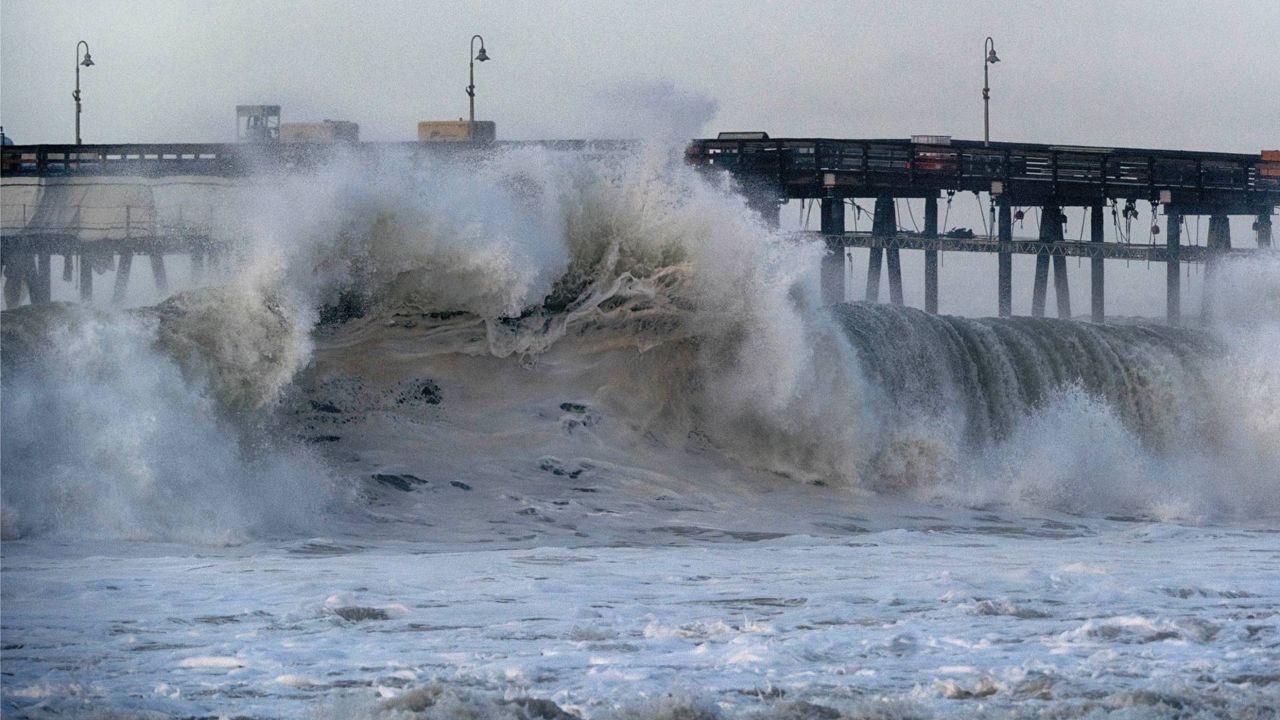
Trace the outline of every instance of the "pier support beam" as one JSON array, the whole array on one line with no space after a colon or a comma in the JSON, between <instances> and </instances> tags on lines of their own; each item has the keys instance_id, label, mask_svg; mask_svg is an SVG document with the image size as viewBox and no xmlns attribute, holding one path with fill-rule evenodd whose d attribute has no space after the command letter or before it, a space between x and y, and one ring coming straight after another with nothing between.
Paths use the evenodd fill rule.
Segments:
<instances>
[{"instance_id":1,"label":"pier support beam","mask_svg":"<svg viewBox=\"0 0 1280 720\"><path fill-rule=\"evenodd\" d=\"M1099 252L1096 256L1091 258L1091 322L1101 324L1105 322L1105 272L1104 260L1101 254L1101 245L1104 241L1104 207L1100 202L1092 206L1090 210L1090 242L1098 245Z\"/></svg>"},{"instance_id":2,"label":"pier support beam","mask_svg":"<svg viewBox=\"0 0 1280 720\"><path fill-rule=\"evenodd\" d=\"M924 254L925 266L924 270L925 288L925 311L934 314L938 313L938 251L934 249L926 249ZM936 197L929 197L925 199L923 236L929 240L938 237L938 210Z\"/></svg>"},{"instance_id":3,"label":"pier support beam","mask_svg":"<svg viewBox=\"0 0 1280 720\"><path fill-rule=\"evenodd\" d=\"M875 239L886 240L896 234L896 219L893 197L882 197L876 199L874 208L872 234ZM881 259L886 248L872 246L869 253L866 298L867 302L878 302L880 281ZM895 280L893 273L895 266L898 270L897 279L897 302L901 304L901 282L900 265L897 261L897 248L889 250L895 258L889 262L891 294Z\"/></svg>"},{"instance_id":4,"label":"pier support beam","mask_svg":"<svg viewBox=\"0 0 1280 720\"><path fill-rule=\"evenodd\" d=\"M1065 255L1058 253L1052 256L1055 295L1057 306L1057 316L1061 319L1068 319L1072 318L1067 269L1067 259ZM1063 222L1065 218L1060 209L1055 209L1056 231L1052 239L1053 243L1063 240Z\"/></svg>"},{"instance_id":5,"label":"pier support beam","mask_svg":"<svg viewBox=\"0 0 1280 720\"><path fill-rule=\"evenodd\" d=\"M1272 248L1272 222L1270 212L1264 212L1259 214L1256 221L1257 225L1257 248Z\"/></svg>"},{"instance_id":6,"label":"pier support beam","mask_svg":"<svg viewBox=\"0 0 1280 720\"><path fill-rule=\"evenodd\" d=\"M1211 215L1208 229L1207 244L1209 251L1206 255L1205 264L1205 281L1202 302L1202 318L1207 322L1211 317L1213 308L1212 298L1216 290L1214 282L1222 255L1231 248L1230 227L1228 215L1219 213Z\"/></svg>"},{"instance_id":7,"label":"pier support beam","mask_svg":"<svg viewBox=\"0 0 1280 720\"><path fill-rule=\"evenodd\" d=\"M168 287L164 258L161 253L156 252L149 255L155 287L158 292L162 294L167 293Z\"/></svg>"},{"instance_id":8,"label":"pier support beam","mask_svg":"<svg viewBox=\"0 0 1280 720\"><path fill-rule=\"evenodd\" d=\"M4 299L6 308L14 308L21 304L23 288L29 285L30 279L34 274L34 255L22 251L6 255L3 269L5 278Z\"/></svg>"},{"instance_id":9,"label":"pier support beam","mask_svg":"<svg viewBox=\"0 0 1280 720\"><path fill-rule=\"evenodd\" d=\"M1166 286L1166 308L1168 324L1176 326L1180 324L1181 320L1180 299L1181 293L1180 240L1181 234L1182 216L1175 212L1166 211L1167 237Z\"/></svg>"},{"instance_id":10,"label":"pier support beam","mask_svg":"<svg viewBox=\"0 0 1280 720\"><path fill-rule=\"evenodd\" d=\"M891 304L900 306L904 304L903 289L900 256L900 250L896 247L887 247L885 252ZM880 214L880 208L882 201L887 208L884 212L886 217L882 224L881 233L888 236L895 236L898 230L896 216L896 201L892 198L877 198L876 213Z\"/></svg>"},{"instance_id":11,"label":"pier support beam","mask_svg":"<svg viewBox=\"0 0 1280 720\"><path fill-rule=\"evenodd\" d=\"M82 251L79 256L79 289L80 299L85 302L92 302L93 292L93 263L89 254Z\"/></svg>"},{"instance_id":12,"label":"pier support beam","mask_svg":"<svg viewBox=\"0 0 1280 720\"><path fill-rule=\"evenodd\" d=\"M1001 196L998 201L998 238L999 242L998 259L998 313L1000 317L1010 317L1012 313L1012 214L1010 202L1007 197Z\"/></svg>"},{"instance_id":13,"label":"pier support beam","mask_svg":"<svg viewBox=\"0 0 1280 720\"><path fill-rule=\"evenodd\" d=\"M30 300L32 304L51 302L52 296L52 256L47 253L42 253L37 256L37 262L33 270L29 286Z\"/></svg>"},{"instance_id":14,"label":"pier support beam","mask_svg":"<svg viewBox=\"0 0 1280 720\"><path fill-rule=\"evenodd\" d=\"M1051 248L1045 247L1044 251L1036 255L1036 266L1033 291L1032 313L1034 317L1044 317L1050 264L1053 266L1055 296L1057 303L1058 317L1066 319L1071 317L1066 261L1066 256L1051 252ZM1049 205L1042 207L1039 235L1040 242L1049 245L1059 242L1063 239L1063 217L1059 207Z\"/></svg>"},{"instance_id":15,"label":"pier support beam","mask_svg":"<svg viewBox=\"0 0 1280 720\"><path fill-rule=\"evenodd\" d=\"M122 251L117 266L112 302L118 304L123 301L127 293L127 288L129 281L133 255L132 251Z\"/></svg>"},{"instance_id":16,"label":"pier support beam","mask_svg":"<svg viewBox=\"0 0 1280 720\"><path fill-rule=\"evenodd\" d=\"M844 198L833 198L820 199L820 230L826 237L826 252L822 259L820 281L822 300L825 305L846 302L845 275L845 251L843 237L845 230L845 205Z\"/></svg>"},{"instance_id":17,"label":"pier support beam","mask_svg":"<svg viewBox=\"0 0 1280 720\"><path fill-rule=\"evenodd\" d=\"M897 247L886 248L886 264L889 283L890 300L892 304L900 306L904 304L904 300L900 256L900 252Z\"/></svg>"},{"instance_id":18,"label":"pier support beam","mask_svg":"<svg viewBox=\"0 0 1280 720\"><path fill-rule=\"evenodd\" d=\"M1032 315L1037 318L1044 317L1045 313L1050 257L1045 250L1036 255L1036 263L1033 284ZM1056 208L1047 206L1042 209L1039 230L1039 239L1042 244L1050 242L1051 234L1055 225L1059 230L1061 226L1056 217Z\"/></svg>"},{"instance_id":19,"label":"pier support beam","mask_svg":"<svg viewBox=\"0 0 1280 720\"><path fill-rule=\"evenodd\" d=\"M17 280L16 276L10 275L10 270L13 266L7 263L4 267L4 305L5 309L16 307L20 301L21 297L21 282Z\"/></svg>"},{"instance_id":20,"label":"pier support beam","mask_svg":"<svg viewBox=\"0 0 1280 720\"><path fill-rule=\"evenodd\" d=\"M63 267L62 278L63 282L69 283L73 281L74 277L74 255L69 253L64 255L63 256Z\"/></svg>"}]
</instances>

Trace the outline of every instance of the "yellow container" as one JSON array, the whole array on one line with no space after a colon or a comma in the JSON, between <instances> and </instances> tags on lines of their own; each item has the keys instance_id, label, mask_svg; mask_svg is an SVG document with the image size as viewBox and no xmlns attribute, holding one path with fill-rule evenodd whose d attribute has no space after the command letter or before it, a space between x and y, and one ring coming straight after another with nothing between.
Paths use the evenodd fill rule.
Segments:
<instances>
[{"instance_id":1,"label":"yellow container","mask_svg":"<svg viewBox=\"0 0 1280 720\"><path fill-rule=\"evenodd\" d=\"M418 138L420 142L492 142L496 136L496 124L492 121L477 121L473 124L465 120L456 121L425 121L418 123ZM474 137L471 135L474 128Z\"/></svg>"}]
</instances>

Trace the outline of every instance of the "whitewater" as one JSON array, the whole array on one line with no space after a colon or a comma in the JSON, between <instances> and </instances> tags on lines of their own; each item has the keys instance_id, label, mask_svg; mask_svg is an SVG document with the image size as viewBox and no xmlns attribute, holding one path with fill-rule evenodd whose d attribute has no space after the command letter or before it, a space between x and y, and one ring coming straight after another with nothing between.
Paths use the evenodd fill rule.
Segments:
<instances>
[{"instance_id":1,"label":"whitewater","mask_svg":"<svg viewBox=\"0 0 1280 720\"><path fill-rule=\"evenodd\" d=\"M823 306L818 286L819 244L763 225L725 177L702 177L664 147L572 152L526 146L467 161L340 160L308 177L268 178L224 190L240 218L228 266L217 282L130 310L55 303L3 312L0 439L0 706L7 717L494 718L1280 718L1280 263L1267 259L1225 262L1215 280L1214 315L1191 327L1023 318L964 318L861 303Z\"/></svg>"}]
</instances>

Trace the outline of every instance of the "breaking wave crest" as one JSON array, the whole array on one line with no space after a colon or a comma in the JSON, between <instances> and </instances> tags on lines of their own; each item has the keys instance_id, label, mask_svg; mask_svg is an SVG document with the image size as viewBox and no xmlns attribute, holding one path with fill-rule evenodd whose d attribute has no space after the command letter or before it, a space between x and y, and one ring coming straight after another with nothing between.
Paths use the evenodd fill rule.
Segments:
<instances>
[{"instance_id":1,"label":"breaking wave crest","mask_svg":"<svg viewBox=\"0 0 1280 720\"><path fill-rule=\"evenodd\" d=\"M1280 375L1260 359L1265 347L1255 336L1149 325L1106 325L1032 318L976 319L931 316L915 310L870 306L844 306L836 310L873 381L869 387L880 415L877 483L917 488L924 496L973 504L1002 503L1077 512L1193 519L1275 513L1277 445L1267 439L1274 430L1273 401L1263 397Z\"/></svg>"},{"instance_id":2,"label":"breaking wave crest","mask_svg":"<svg viewBox=\"0 0 1280 720\"><path fill-rule=\"evenodd\" d=\"M821 249L762 227L731 188L702 179L667 152L651 148L605 159L531 148L496 154L469 168L442 161L412 171L386 159L376 170L340 162L314 178L280 182L257 194L246 210L250 235L237 249L233 283L177 296L157 307L127 314L54 305L4 313L4 498L6 533L64 532L169 538L250 535L313 518L340 493L316 451L298 446L281 398L316 392L326 372L377 381L451 363L458 383L474 388L511 381L509 368L571 386L620 420L606 440L624 455L661 445L665 463L683 454L806 481L974 504L1009 503L1077 511L1184 517L1276 513L1280 375L1268 350L1280 345L1277 266L1225 266L1259 291L1220 303L1250 302L1249 322L1194 331L1151 326L1099 326L1051 320L938 318L908 309L859 305L821 307L815 270ZM493 410L506 437L530 433L508 408Z\"/></svg>"}]
</instances>

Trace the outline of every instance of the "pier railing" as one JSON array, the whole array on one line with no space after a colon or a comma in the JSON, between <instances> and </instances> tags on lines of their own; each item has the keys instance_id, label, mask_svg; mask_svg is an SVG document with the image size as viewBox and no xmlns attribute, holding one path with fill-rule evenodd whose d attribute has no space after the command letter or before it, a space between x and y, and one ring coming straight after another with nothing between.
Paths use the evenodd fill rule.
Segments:
<instances>
[{"instance_id":1,"label":"pier railing","mask_svg":"<svg viewBox=\"0 0 1280 720\"><path fill-rule=\"evenodd\" d=\"M75 175L133 175L150 177L170 175L242 176L253 173L305 170L343 156L361 160L472 157L497 150L518 146L535 146L555 150L580 152L588 155L616 153L634 145L631 141L603 140L547 140L543 141L505 141L481 144L462 143L380 142L356 143L181 143L159 144L39 145L12 145L0 147L0 175L7 177Z\"/></svg>"},{"instance_id":2,"label":"pier railing","mask_svg":"<svg viewBox=\"0 0 1280 720\"><path fill-rule=\"evenodd\" d=\"M775 139L771 140L694 140L686 154L693 165L727 170L751 181L770 184L782 197L805 198L891 195L895 197L926 196L949 190L1011 195L1018 204L1037 204L1051 199L1060 205L1090 205L1106 199L1148 200L1168 204L1246 206L1240 212L1280 204L1280 163L1265 162L1260 155L1096 147L1088 147L954 141L946 145L918 143L908 140Z\"/></svg>"},{"instance_id":3,"label":"pier railing","mask_svg":"<svg viewBox=\"0 0 1280 720\"><path fill-rule=\"evenodd\" d=\"M1171 252L1167 244L1076 241L1065 240L1049 242L1030 238L1014 238L1006 244L984 237L960 238L943 236L929 237L914 233L879 236L869 232L847 232L835 239L845 247L959 252L1002 253L1159 262L1166 262L1176 257L1179 262L1200 263L1208 261L1211 255L1253 255L1261 251L1253 248L1219 249L1203 245L1181 245ZM801 234L830 241L831 235L809 231ZM1261 252L1274 253L1279 251L1268 249Z\"/></svg>"}]
</instances>

